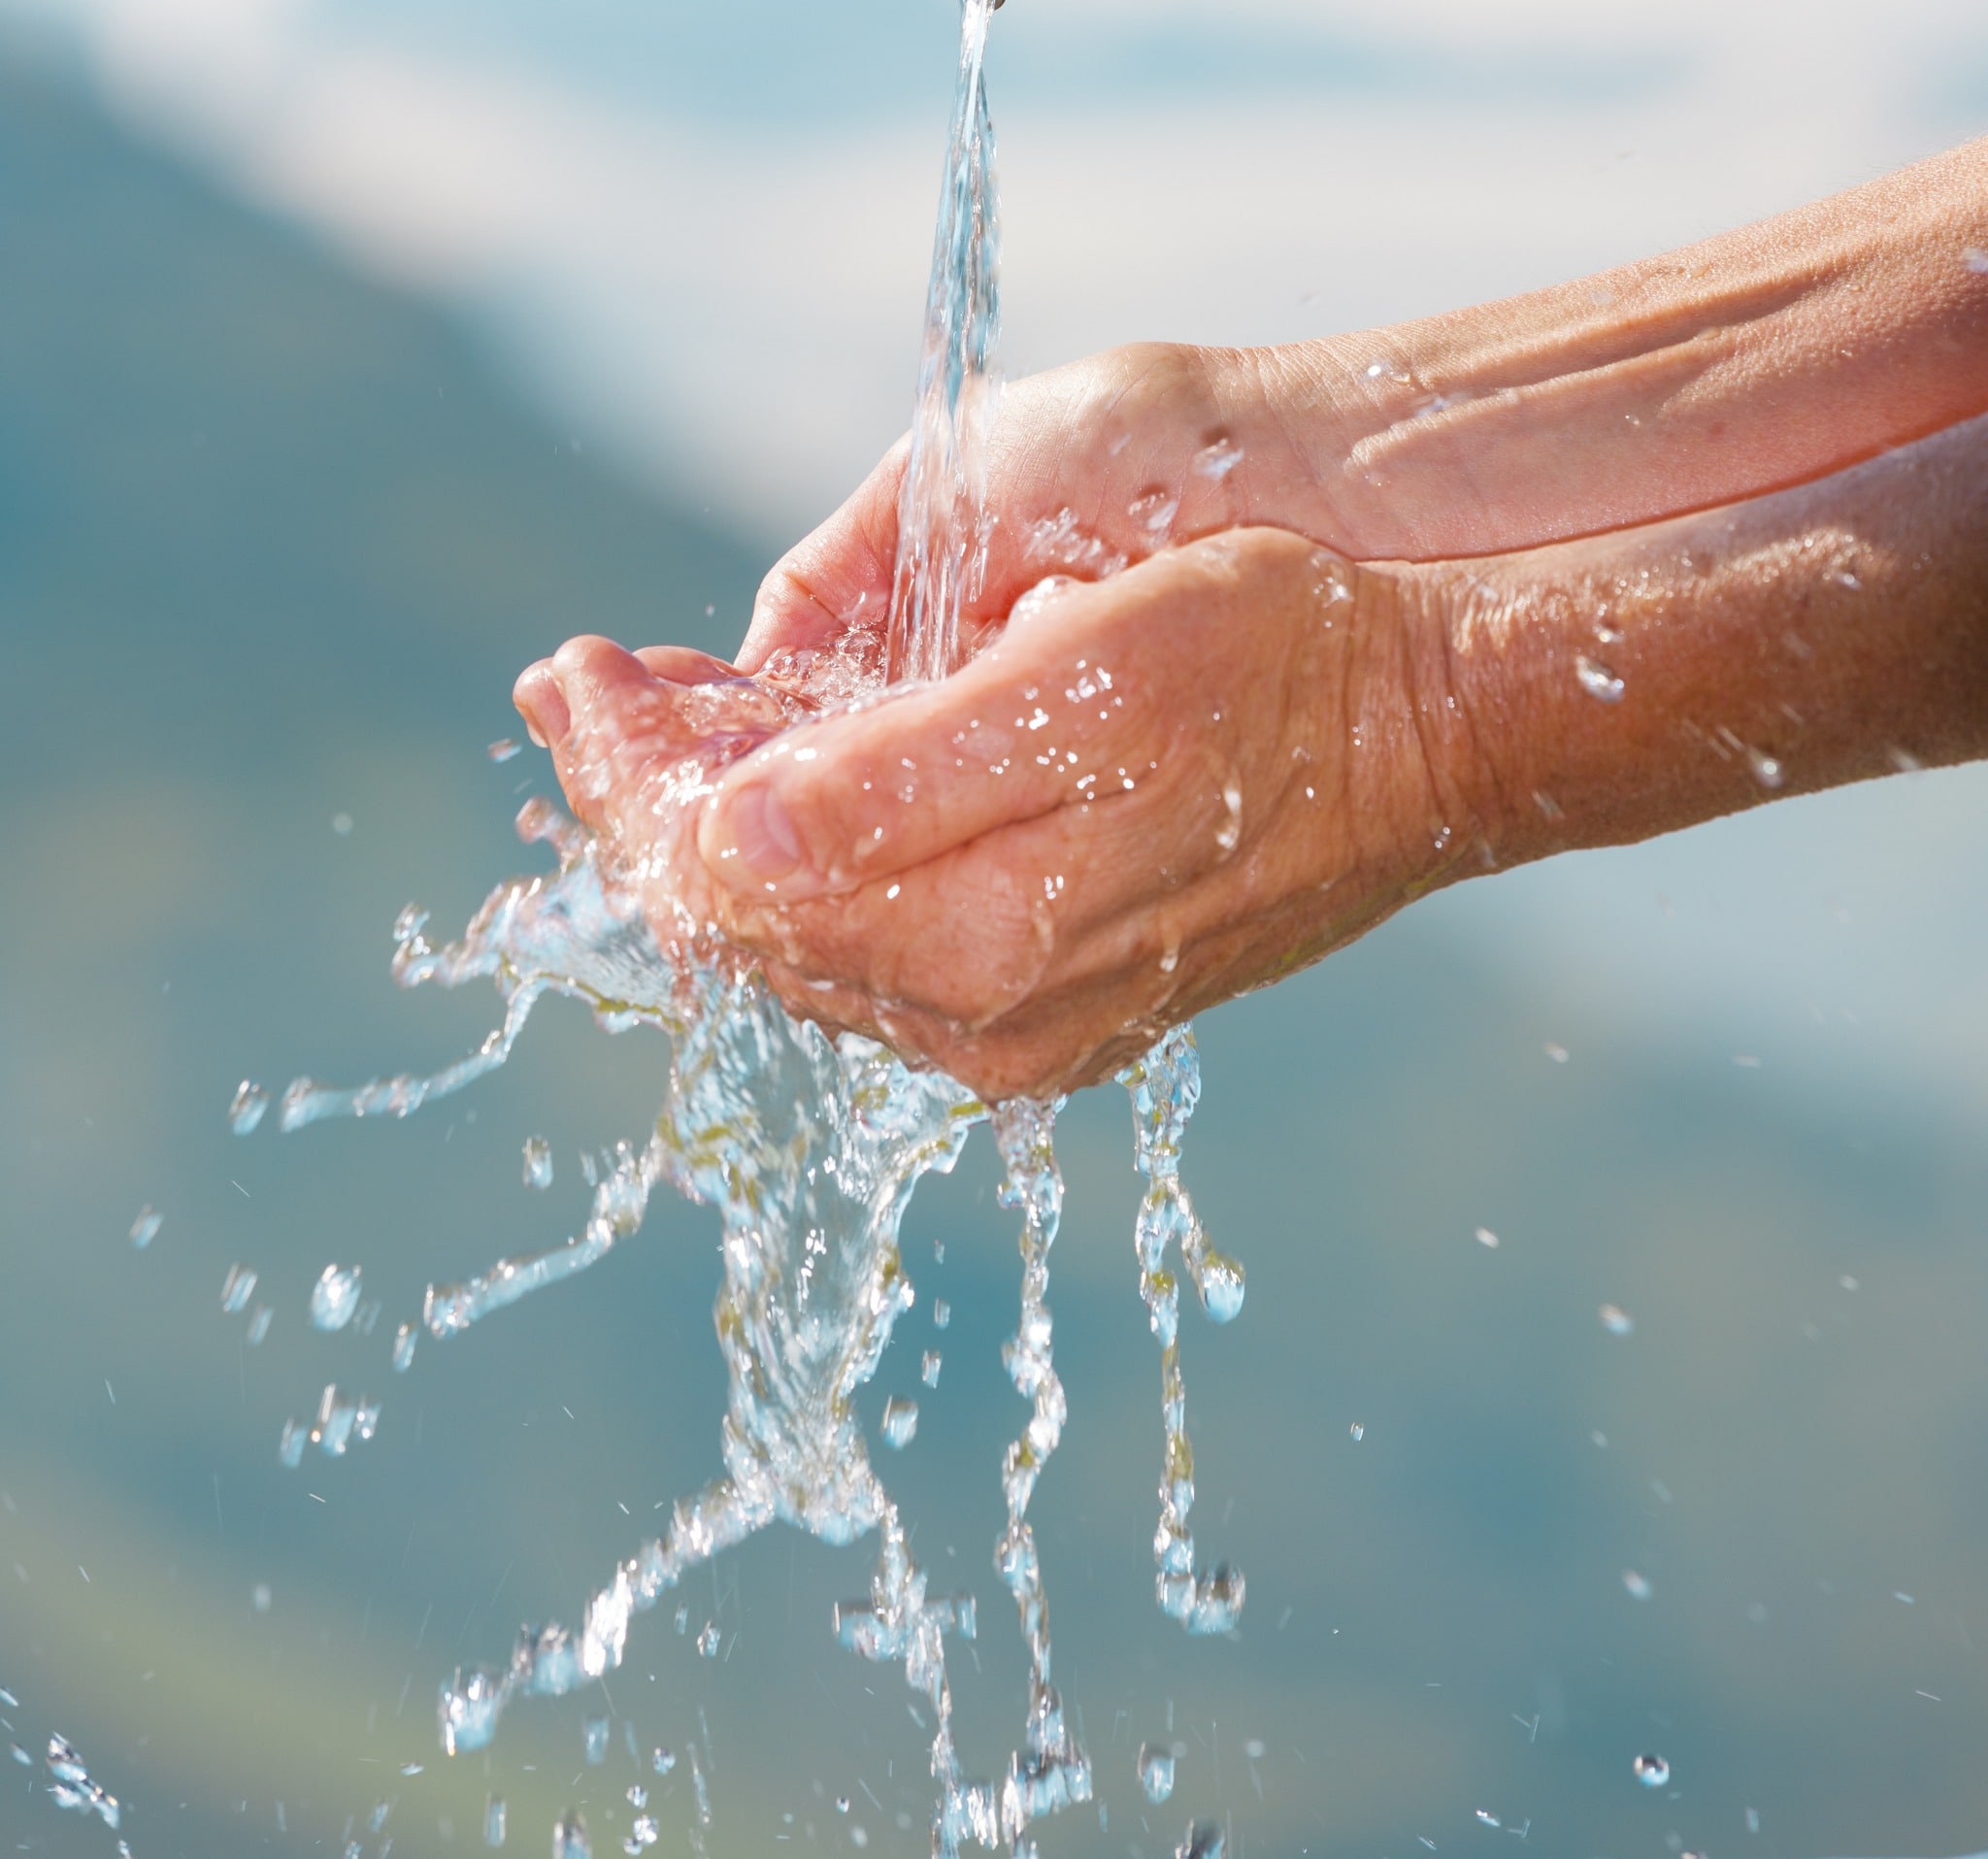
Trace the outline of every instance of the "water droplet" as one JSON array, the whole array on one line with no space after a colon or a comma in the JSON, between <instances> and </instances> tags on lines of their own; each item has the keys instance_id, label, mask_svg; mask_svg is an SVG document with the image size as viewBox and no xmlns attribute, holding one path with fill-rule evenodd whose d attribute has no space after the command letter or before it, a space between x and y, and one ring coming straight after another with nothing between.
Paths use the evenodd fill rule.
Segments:
<instances>
[{"instance_id":1,"label":"water droplet","mask_svg":"<svg viewBox=\"0 0 1988 1859\"><path fill-rule=\"evenodd\" d=\"M921 1378L923 1384L929 1388L936 1388L939 1382L943 1364L942 1355L937 1351L925 1351L921 1363Z\"/></svg>"},{"instance_id":2,"label":"water droplet","mask_svg":"<svg viewBox=\"0 0 1988 1859\"><path fill-rule=\"evenodd\" d=\"M651 1766L654 1773L659 1776L667 1776L675 1769L677 1759L673 1750L666 1746L658 1746L652 1751Z\"/></svg>"},{"instance_id":3,"label":"water droplet","mask_svg":"<svg viewBox=\"0 0 1988 1859\"><path fill-rule=\"evenodd\" d=\"M631 1807L639 1811L647 1806L647 1790L640 1784L631 1784L625 1792L625 1797Z\"/></svg>"},{"instance_id":4,"label":"water droplet","mask_svg":"<svg viewBox=\"0 0 1988 1859\"><path fill-rule=\"evenodd\" d=\"M1475 1229L1474 1237L1480 1245L1490 1249L1497 1249L1500 1245L1499 1236L1489 1228L1481 1226Z\"/></svg>"},{"instance_id":5,"label":"water droplet","mask_svg":"<svg viewBox=\"0 0 1988 1859\"><path fill-rule=\"evenodd\" d=\"M244 1079L237 1087L228 1109L228 1120L232 1132L239 1136L245 1136L254 1131L264 1117L270 1103L270 1094L266 1087L252 1080Z\"/></svg>"},{"instance_id":6,"label":"water droplet","mask_svg":"<svg viewBox=\"0 0 1988 1859\"><path fill-rule=\"evenodd\" d=\"M342 812L334 814L331 821L331 828L335 835L342 837L349 836L353 829L353 818L349 813Z\"/></svg>"},{"instance_id":7,"label":"water droplet","mask_svg":"<svg viewBox=\"0 0 1988 1859\"><path fill-rule=\"evenodd\" d=\"M1604 1328L1611 1335L1620 1337L1631 1334L1635 1326L1633 1318L1617 1305L1605 1304L1600 1308L1599 1318Z\"/></svg>"},{"instance_id":8,"label":"water droplet","mask_svg":"<svg viewBox=\"0 0 1988 1859\"><path fill-rule=\"evenodd\" d=\"M611 1723L606 1716L587 1718L583 1723L583 1750L587 1766L599 1766L605 1761Z\"/></svg>"},{"instance_id":9,"label":"water droplet","mask_svg":"<svg viewBox=\"0 0 1988 1859\"><path fill-rule=\"evenodd\" d=\"M1138 1776L1146 1798L1152 1805L1162 1805L1170 1799L1174 1791L1176 1776L1176 1758L1169 1747L1146 1743L1140 1748L1137 1761Z\"/></svg>"},{"instance_id":10,"label":"water droplet","mask_svg":"<svg viewBox=\"0 0 1988 1859\"><path fill-rule=\"evenodd\" d=\"M395 1372L404 1374L409 1370L414 1357L419 1333L417 1325L412 1322L405 1322L397 1327L392 1356L392 1365Z\"/></svg>"},{"instance_id":11,"label":"water droplet","mask_svg":"<svg viewBox=\"0 0 1988 1859\"><path fill-rule=\"evenodd\" d=\"M893 1396L886 1403L881 1419L880 1432L884 1443L894 1449L904 1449L915 1436L919 1415L916 1402Z\"/></svg>"},{"instance_id":12,"label":"water droplet","mask_svg":"<svg viewBox=\"0 0 1988 1859\"><path fill-rule=\"evenodd\" d=\"M361 1268L355 1266L348 1268L333 1264L326 1267L312 1290L310 1301L310 1316L313 1326L322 1332L336 1332L346 1328L356 1312L360 1296Z\"/></svg>"},{"instance_id":13,"label":"water droplet","mask_svg":"<svg viewBox=\"0 0 1988 1859\"><path fill-rule=\"evenodd\" d=\"M1633 1773L1640 1783L1650 1790L1661 1789L1669 1784L1672 1773L1670 1763L1660 1754L1646 1753L1638 1756L1633 1763Z\"/></svg>"},{"instance_id":14,"label":"water droplet","mask_svg":"<svg viewBox=\"0 0 1988 1859\"><path fill-rule=\"evenodd\" d=\"M1164 488L1154 488L1134 499L1128 507L1128 515L1153 536L1165 535L1178 511L1178 499Z\"/></svg>"},{"instance_id":15,"label":"water droplet","mask_svg":"<svg viewBox=\"0 0 1988 1859\"><path fill-rule=\"evenodd\" d=\"M1615 703L1621 700L1625 692L1625 681L1599 662L1582 655L1576 658L1575 667L1577 677L1582 686L1590 695L1603 702Z\"/></svg>"},{"instance_id":16,"label":"water droplet","mask_svg":"<svg viewBox=\"0 0 1988 1859\"><path fill-rule=\"evenodd\" d=\"M221 1295L221 1311L227 1314L235 1314L245 1310L257 1284L257 1275L254 1270L240 1264L231 1265L225 1278Z\"/></svg>"},{"instance_id":17,"label":"water droplet","mask_svg":"<svg viewBox=\"0 0 1988 1859\"><path fill-rule=\"evenodd\" d=\"M483 1805L483 1845L494 1847L504 1844L504 1796L494 1794Z\"/></svg>"},{"instance_id":18,"label":"water droplet","mask_svg":"<svg viewBox=\"0 0 1988 1859\"><path fill-rule=\"evenodd\" d=\"M1244 1741L1242 1747L1245 1758L1252 1761L1263 1761L1267 1754L1267 1745L1261 1739L1249 1739Z\"/></svg>"},{"instance_id":19,"label":"water droplet","mask_svg":"<svg viewBox=\"0 0 1988 1859\"><path fill-rule=\"evenodd\" d=\"M159 1231L163 1222L163 1215L149 1205L141 1210L130 1230L129 1239L134 1248L142 1250L149 1246Z\"/></svg>"},{"instance_id":20,"label":"water droplet","mask_svg":"<svg viewBox=\"0 0 1988 1859\"><path fill-rule=\"evenodd\" d=\"M260 1305L253 1313L246 1334L246 1341L248 1346L259 1346L266 1338L273 1320L274 1312L273 1308L267 1305Z\"/></svg>"},{"instance_id":21,"label":"water droplet","mask_svg":"<svg viewBox=\"0 0 1988 1859\"><path fill-rule=\"evenodd\" d=\"M579 1809L571 1809L556 1822L552 1834L551 1859L592 1859L591 1843L583 1814Z\"/></svg>"},{"instance_id":22,"label":"water droplet","mask_svg":"<svg viewBox=\"0 0 1988 1859\"><path fill-rule=\"evenodd\" d=\"M1225 1835L1220 1827L1207 1823L1197 1823L1191 1826L1176 1851L1173 1859L1222 1859L1225 1847Z\"/></svg>"},{"instance_id":23,"label":"water droplet","mask_svg":"<svg viewBox=\"0 0 1988 1859\"><path fill-rule=\"evenodd\" d=\"M1163 974L1173 974L1177 969L1180 953L1178 946L1170 944L1163 951L1158 966Z\"/></svg>"},{"instance_id":24,"label":"water droplet","mask_svg":"<svg viewBox=\"0 0 1988 1859\"><path fill-rule=\"evenodd\" d=\"M1644 1576L1633 1570L1623 1572L1622 1580L1626 1591L1634 1599L1640 1602L1646 1602L1651 1598L1653 1590L1650 1582Z\"/></svg>"},{"instance_id":25,"label":"water droplet","mask_svg":"<svg viewBox=\"0 0 1988 1859\"><path fill-rule=\"evenodd\" d=\"M554 1161L550 1143L542 1136L533 1136L524 1143L522 1153L524 1185L541 1191L550 1187L554 1178Z\"/></svg>"},{"instance_id":26,"label":"water droplet","mask_svg":"<svg viewBox=\"0 0 1988 1859\"><path fill-rule=\"evenodd\" d=\"M1195 455L1192 468L1197 475L1209 480L1218 481L1228 476L1244 457L1243 448L1225 435L1206 447Z\"/></svg>"},{"instance_id":27,"label":"water droplet","mask_svg":"<svg viewBox=\"0 0 1988 1859\"><path fill-rule=\"evenodd\" d=\"M1364 1422L1352 1422L1349 1428L1350 1439L1355 1443L1359 1443L1364 1440L1365 1428Z\"/></svg>"},{"instance_id":28,"label":"water droplet","mask_svg":"<svg viewBox=\"0 0 1988 1859\"><path fill-rule=\"evenodd\" d=\"M1542 1048L1545 1056L1553 1063L1563 1065L1569 1062L1570 1052L1566 1046L1557 1043L1549 1042Z\"/></svg>"},{"instance_id":29,"label":"water droplet","mask_svg":"<svg viewBox=\"0 0 1988 1859\"><path fill-rule=\"evenodd\" d=\"M622 1843L622 1851L632 1859L656 1843L659 1838L659 1826L654 1816L645 1813L637 1816Z\"/></svg>"},{"instance_id":30,"label":"water droplet","mask_svg":"<svg viewBox=\"0 0 1988 1859\"><path fill-rule=\"evenodd\" d=\"M947 1301L943 1299L935 1299L932 1309L932 1319L935 1330L944 1331L948 1327L951 1313L950 1307Z\"/></svg>"},{"instance_id":31,"label":"water droplet","mask_svg":"<svg viewBox=\"0 0 1988 1859\"><path fill-rule=\"evenodd\" d=\"M1977 275L1988 274L1988 249L1971 247L1965 250L1964 259L1968 269Z\"/></svg>"},{"instance_id":32,"label":"water droplet","mask_svg":"<svg viewBox=\"0 0 1988 1859\"><path fill-rule=\"evenodd\" d=\"M412 1778L424 1773L424 1765L418 1762L410 1761L400 1764L400 1773L403 1778Z\"/></svg>"},{"instance_id":33,"label":"water droplet","mask_svg":"<svg viewBox=\"0 0 1988 1859\"><path fill-rule=\"evenodd\" d=\"M719 1649L720 1634L714 1622L707 1622L697 1637L695 1643L700 1656L709 1660L716 1657Z\"/></svg>"},{"instance_id":34,"label":"water droplet","mask_svg":"<svg viewBox=\"0 0 1988 1859\"><path fill-rule=\"evenodd\" d=\"M1770 790L1777 790L1783 785L1785 778L1783 766L1779 760L1757 748L1748 747L1747 758L1752 775L1761 786Z\"/></svg>"},{"instance_id":35,"label":"water droplet","mask_svg":"<svg viewBox=\"0 0 1988 1859\"><path fill-rule=\"evenodd\" d=\"M489 744L486 751L490 760L494 763L502 764L510 761L521 752L521 744L514 739L503 738Z\"/></svg>"},{"instance_id":36,"label":"water droplet","mask_svg":"<svg viewBox=\"0 0 1988 1859\"><path fill-rule=\"evenodd\" d=\"M266 1583L257 1583L251 1592L251 1604L254 1611L258 1614L266 1615L271 1611L273 1605L273 1594L270 1585Z\"/></svg>"},{"instance_id":37,"label":"water droplet","mask_svg":"<svg viewBox=\"0 0 1988 1859\"><path fill-rule=\"evenodd\" d=\"M675 1629L679 1638L687 1633L689 1615L687 1606L679 1605L676 1610L674 1618Z\"/></svg>"},{"instance_id":38,"label":"water droplet","mask_svg":"<svg viewBox=\"0 0 1988 1859\"><path fill-rule=\"evenodd\" d=\"M850 1811L851 1802L849 1796L844 1795L836 1797L835 1808L838 1814L845 1815Z\"/></svg>"},{"instance_id":39,"label":"water droplet","mask_svg":"<svg viewBox=\"0 0 1988 1859\"><path fill-rule=\"evenodd\" d=\"M1476 1810L1475 1817L1480 1824L1492 1829L1500 1829L1502 1825L1501 1820L1488 1810L1480 1809Z\"/></svg>"},{"instance_id":40,"label":"water droplet","mask_svg":"<svg viewBox=\"0 0 1988 1859\"><path fill-rule=\"evenodd\" d=\"M1239 782L1232 777L1224 782L1221 795L1226 816L1215 835L1217 847L1226 853L1234 850L1240 842L1242 827L1242 795Z\"/></svg>"},{"instance_id":41,"label":"water droplet","mask_svg":"<svg viewBox=\"0 0 1988 1859\"><path fill-rule=\"evenodd\" d=\"M1760 1828L1760 1818L1758 1810L1749 1806L1745 1810L1744 1816L1747 1833L1758 1835Z\"/></svg>"}]
</instances>

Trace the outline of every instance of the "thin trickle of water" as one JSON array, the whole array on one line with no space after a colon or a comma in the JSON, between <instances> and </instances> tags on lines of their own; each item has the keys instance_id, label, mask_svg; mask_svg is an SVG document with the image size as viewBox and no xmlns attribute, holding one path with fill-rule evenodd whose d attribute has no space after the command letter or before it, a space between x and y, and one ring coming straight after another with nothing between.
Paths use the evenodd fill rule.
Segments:
<instances>
[{"instance_id":1,"label":"thin trickle of water","mask_svg":"<svg viewBox=\"0 0 1988 1859\"><path fill-rule=\"evenodd\" d=\"M1241 1266L1213 1248L1177 1176L1181 1144L1201 1090L1198 1057L1190 1028L1171 1033L1125 1077L1134 1111L1137 1166L1148 1183L1134 1234L1143 1300L1162 1351L1162 1465L1159 1523L1155 1533L1156 1593L1161 1609L1194 1634L1222 1633L1235 1627L1244 1601L1244 1577L1225 1564L1198 1573L1188 1517L1194 1501L1193 1455L1186 1432L1184 1380L1178 1352L1178 1278L1166 1263L1171 1245L1193 1281L1209 1316L1225 1323L1241 1311L1245 1282Z\"/></svg>"},{"instance_id":2,"label":"thin trickle of water","mask_svg":"<svg viewBox=\"0 0 1988 1859\"><path fill-rule=\"evenodd\" d=\"M995 0L964 0L959 70L929 286L911 442L899 506L899 545L884 657L888 681L941 678L965 660L959 614L981 569L985 547L980 462L997 389L991 367L999 324L999 249L995 145L983 76L986 35Z\"/></svg>"},{"instance_id":3,"label":"thin trickle of water","mask_svg":"<svg viewBox=\"0 0 1988 1859\"><path fill-rule=\"evenodd\" d=\"M505 1799L492 1793L487 1799L483 1824L483 1837L486 1846L493 1849L500 1848L505 1844L507 1830L507 1807Z\"/></svg>"}]
</instances>

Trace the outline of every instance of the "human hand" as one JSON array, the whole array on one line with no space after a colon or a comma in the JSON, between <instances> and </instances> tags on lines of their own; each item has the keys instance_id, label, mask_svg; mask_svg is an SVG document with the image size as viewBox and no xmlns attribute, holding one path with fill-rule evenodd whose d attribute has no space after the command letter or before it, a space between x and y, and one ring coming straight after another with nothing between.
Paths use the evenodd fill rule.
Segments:
<instances>
[{"instance_id":1,"label":"human hand","mask_svg":"<svg viewBox=\"0 0 1988 1859\"><path fill-rule=\"evenodd\" d=\"M1909 766L1988 754L1987 418L1812 485L1691 517L1497 558L1359 568L1285 532L1243 530L1176 549L1096 586L1066 585L1021 603L1006 634L955 676L812 720L796 699L695 654L627 654L602 641L578 641L520 681L519 699L582 817L617 844L661 934L711 924L754 954L797 1014L877 1035L993 1097L1063 1090L1117 1070L1166 1025L1328 952L1435 885L1577 846L1625 843L1770 798Z\"/></svg>"}]
</instances>

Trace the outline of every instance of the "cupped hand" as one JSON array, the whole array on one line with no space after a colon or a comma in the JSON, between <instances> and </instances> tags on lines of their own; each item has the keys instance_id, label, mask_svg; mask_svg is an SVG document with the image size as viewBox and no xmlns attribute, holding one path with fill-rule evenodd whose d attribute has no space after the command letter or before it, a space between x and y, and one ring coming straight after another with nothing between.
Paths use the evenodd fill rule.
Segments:
<instances>
[{"instance_id":1,"label":"cupped hand","mask_svg":"<svg viewBox=\"0 0 1988 1859\"><path fill-rule=\"evenodd\" d=\"M1440 878L1469 838L1428 745L1454 736L1458 718L1432 692L1441 664L1387 585L1289 532L1250 529L1176 548L1099 584L1051 581L1023 600L1001 638L951 679L891 692L857 709L796 721L792 702L696 655L628 654L601 640L576 641L519 683L520 708L554 749L562 781L580 814L619 846L660 931L709 924L753 954L797 1014L875 1035L992 1098L1074 1088L1129 1063L1169 1024L1353 938Z\"/></svg>"}]
</instances>

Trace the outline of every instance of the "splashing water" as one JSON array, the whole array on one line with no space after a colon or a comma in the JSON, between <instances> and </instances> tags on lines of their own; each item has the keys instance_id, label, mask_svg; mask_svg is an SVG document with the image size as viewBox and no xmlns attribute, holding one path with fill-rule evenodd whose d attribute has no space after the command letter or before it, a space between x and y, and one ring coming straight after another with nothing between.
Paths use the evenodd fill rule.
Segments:
<instances>
[{"instance_id":1,"label":"splashing water","mask_svg":"<svg viewBox=\"0 0 1988 1859\"><path fill-rule=\"evenodd\" d=\"M707 937L662 947L613 854L545 801L520 813L519 837L554 850L557 871L500 885L455 944L430 945L424 913L411 906L395 925L394 979L404 986L492 980L505 1004L503 1024L454 1066L336 1089L300 1078L282 1095L279 1126L290 1132L330 1117L404 1116L502 1066L546 993L582 1000L611 1034L646 1026L666 1035L672 1053L664 1101L650 1135L582 1164L594 1195L584 1226L565 1244L427 1290L421 1323L438 1343L597 1263L639 1228L658 1183L718 1211L723 1236L715 1325L729 1378L719 1477L674 1506L666 1533L641 1544L589 1599L576 1626L525 1627L505 1666L458 1670L440 1691L440 1738L450 1756L486 1747L516 1699L562 1697L620 1667L634 1624L695 1569L778 1520L839 1545L875 1533L878 1550L868 1595L835 1610L842 1645L873 1662L897 1664L931 1712L935 1859L955 1859L965 1842L1031 1856L1035 1821L1093 1797L1092 1767L1052 1682L1049 1609L1028 1508L1067 1418L1045 1293L1064 1192L1053 1150L1055 1105L1017 1100L987 1109L951 1079L913 1070L880 1044L792 1019L756 972ZM911 1532L874 1466L854 1405L915 1296L898 1248L902 1219L920 1178L952 1170L975 1124L989 1120L1008 1175L1002 1201L1021 1215L1021 1312L1003 1360L1031 1414L1003 1461L1006 1520L994 1560L1015 1602L1030 1671L1024 1736L997 1781L969 1779L954 1745L946 1640L977 1635L975 1600L935 1594L911 1552ZM977 493L996 320L993 148L981 69L991 0L968 0L883 671L890 680L942 677L963 659L959 615L985 543ZM1242 1577L1224 1566L1197 1573L1187 1520L1193 1498L1171 1243L1210 1318L1227 1322L1242 1305L1242 1268L1212 1248L1178 1179L1179 1147L1200 1088L1193 1038L1179 1028L1127 1075L1145 1195L1137 1234L1142 1292L1162 1349L1163 1446L1156 1589L1161 1608L1194 1634L1231 1630L1243 1603ZM326 1390L315 1427L284 1429L283 1462L369 1436L379 1410ZM836 664L811 693L833 704L877 688ZM901 1399L885 1410L884 1444L909 1444L918 1410ZM712 1820L706 1766L694 1742L688 1751L700 1826ZM357 1309L358 1271L331 1268L345 1320ZM578 1814L555 1828L554 1852L590 1850ZM672 804L686 806L709 787L706 770L688 763ZM485 1840L503 1840L503 1806L495 1802ZM414 1331L402 1327L394 1362L405 1367Z\"/></svg>"},{"instance_id":2,"label":"splashing water","mask_svg":"<svg viewBox=\"0 0 1988 1859\"><path fill-rule=\"evenodd\" d=\"M117 1799L91 1777L81 1755L71 1743L60 1735L51 1735L47 1745L46 1764L50 1779L47 1790L57 1807L83 1814L93 1814L114 1832L119 1828L122 1807Z\"/></svg>"}]
</instances>

